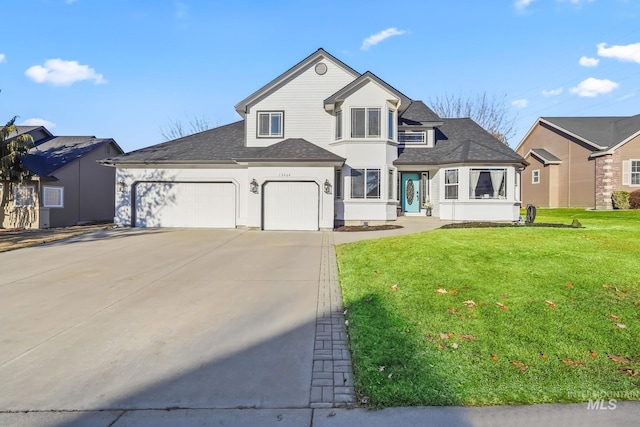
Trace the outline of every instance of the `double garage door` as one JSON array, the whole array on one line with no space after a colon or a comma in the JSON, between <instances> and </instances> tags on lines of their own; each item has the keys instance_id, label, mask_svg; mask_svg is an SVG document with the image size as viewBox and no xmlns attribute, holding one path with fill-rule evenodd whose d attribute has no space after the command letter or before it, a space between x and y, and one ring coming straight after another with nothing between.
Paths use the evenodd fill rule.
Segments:
<instances>
[{"instance_id":1,"label":"double garage door","mask_svg":"<svg viewBox=\"0 0 640 427\"><path fill-rule=\"evenodd\" d=\"M141 182L135 186L135 227L182 227L205 228L236 228L236 186L231 183ZM319 190L316 182L268 182L262 188L262 225L265 230L318 230L319 218Z\"/></svg>"}]
</instances>

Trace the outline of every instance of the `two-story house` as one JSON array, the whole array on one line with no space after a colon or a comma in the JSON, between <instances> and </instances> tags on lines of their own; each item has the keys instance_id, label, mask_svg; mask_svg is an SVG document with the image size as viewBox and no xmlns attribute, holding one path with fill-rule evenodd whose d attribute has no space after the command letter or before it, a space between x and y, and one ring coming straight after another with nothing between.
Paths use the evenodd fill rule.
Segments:
<instances>
[{"instance_id":1,"label":"two-story house","mask_svg":"<svg viewBox=\"0 0 640 427\"><path fill-rule=\"evenodd\" d=\"M115 222L120 225L163 227L245 227L269 230L313 230L333 228L337 224L379 224L395 221L398 215L432 215L449 220L491 220L512 221L519 217L519 173L526 164L524 159L468 118L442 119L421 101L414 101L369 71L361 74L320 48L315 52L237 104L235 108L242 120L227 125L104 160L104 164L117 167L116 213Z\"/></svg>"}]
</instances>

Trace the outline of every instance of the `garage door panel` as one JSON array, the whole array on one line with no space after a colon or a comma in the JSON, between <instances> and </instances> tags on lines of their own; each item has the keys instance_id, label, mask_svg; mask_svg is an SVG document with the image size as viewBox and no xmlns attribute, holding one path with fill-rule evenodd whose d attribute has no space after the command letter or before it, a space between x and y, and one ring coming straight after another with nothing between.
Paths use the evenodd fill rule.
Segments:
<instances>
[{"instance_id":1,"label":"garage door panel","mask_svg":"<svg viewBox=\"0 0 640 427\"><path fill-rule=\"evenodd\" d=\"M318 230L319 208L319 186L314 182L270 182L264 185L264 208L263 215L264 221L263 226L265 230Z\"/></svg>"},{"instance_id":2,"label":"garage door panel","mask_svg":"<svg viewBox=\"0 0 640 427\"><path fill-rule=\"evenodd\" d=\"M177 227L210 228L236 228L236 198L235 186L230 183L179 183L147 182L136 185L135 207L136 217L135 226L140 227Z\"/></svg>"}]
</instances>

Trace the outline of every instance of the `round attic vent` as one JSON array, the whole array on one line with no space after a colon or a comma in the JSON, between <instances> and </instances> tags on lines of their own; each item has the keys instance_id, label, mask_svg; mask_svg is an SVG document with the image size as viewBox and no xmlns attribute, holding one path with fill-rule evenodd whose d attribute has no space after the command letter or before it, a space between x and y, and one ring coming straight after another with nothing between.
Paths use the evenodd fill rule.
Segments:
<instances>
[{"instance_id":1,"label":"round attic vent","mask_svg":"<svg viewBox=\"0 0 640 427\"><path fill-rule=\"evenodd\" d=\"M319 75L324 75L327 71L327 65L324 63L321 62L315 65L315 72Z\"/></svg>"}]
</instances>

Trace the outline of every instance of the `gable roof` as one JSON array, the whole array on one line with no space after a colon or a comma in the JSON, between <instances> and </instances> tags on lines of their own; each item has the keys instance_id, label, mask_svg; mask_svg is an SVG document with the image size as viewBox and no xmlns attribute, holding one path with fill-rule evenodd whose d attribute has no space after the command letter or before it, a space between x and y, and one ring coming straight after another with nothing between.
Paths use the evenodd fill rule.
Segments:
<instances>
[{"instance_id":1,"label":"gable roof","mask_svg":"<svg viewBox=\"0 0 640 427\"><path fill-rule=\"evenodd\" d=\"M640 114L632 116L588 117L540 117L520 143L517 148L525 141L527 137L538 124L546 125L565 133L593 147L594 153L601 151L608 151L614 149L640 133Z\"/></svg>"},{"instance_id":2,"label":"gable roof","mask_svg":"<svg viewBox=\"0 0 640 427\"><path fill-rule=\"evenodd\" d=\"M457 118L455 119L441 119L444 123L436 131L436 142L434 147L408 147L400 148L398 159L394 161L394 165L419 165L468 164L480 164L484 163L499 164L527 164L525 160L508 146L498 140L469 118Z\"/></svg>"},{"instance_id":3,"label":"gable roof","mask_svg":"<svg viewBox=\"0 0 640 427\"><path fill-rule=\"evenodd\" d=\"M373 81L398 98L403 106L407 106L411 103L411 99L381 79L371 72L367 71L350 83L342 88L332 95L324 100L325 109L329 111L332 110L335 103L344 100L347 95L353 90L364 85L370 81Z\"/></svg>"},{"instance_id":4,"label":"gable roof","mask_svg":"<svg viewBox=\"0 0 640 427\"><path fill-rule=\"evenodd\" d=\"M442 123L442 119L422 101L416 100L417 101L412 101L408 108L399 116L400 125L422 125L427 123L437 125Z\"/></svg>"},{"instance_id":5,"label":"gable roof","mask_svg":"<svg viewBox=\"0 0 640 427\"><path fill-rule=\"evenodd\" d=\"M528 157L529 155L533 155L543 162L545 165L552 164L558 164L562 163L562 160L548 151L544 149L531 149L524 157Z\"/></svg>"},{"instance_id":6,"label":"gable roof","mask_svg":"<svg viewBox=\"0 0 640 427\"><path fill-rule=\"evenodd\" d=\"M36 175L42 178L55 178L52 174L56 171L103 145L111 142L119 148L113 139L107 138L96 138L93 136L61 136L54 137L38 144L30 149L27 154L21 157L22 165Z\"/></svg>"},{"instance_id":7,"label":"gable roof","mask_svg":"<svg viewBox=\"0 0 640 427\"><path fill-rule=\"evenodd\" d=\"M247 97L235 105L235 109L243 118L245 114L247 105L261 97L281 84L292 75L311 64L325 58L333 62L355 78L361 75L353 69L321 48L319 49L277 77Z\"/></svg>"},{"instance_id":8,"label":"gable roof","mask_svg":"<svg viewBox=\"0 0 640 427\"><path fill-rule=\"evenodd\" d=\"M240 162L275 162L279 161L344 162L343 158L301 138L291 138L266 147L244 147L244 120L233 123L174 140L148 147L101 161L101 163L108 165L129 164L234 164Z\"/></svg>"}]
</instances>

